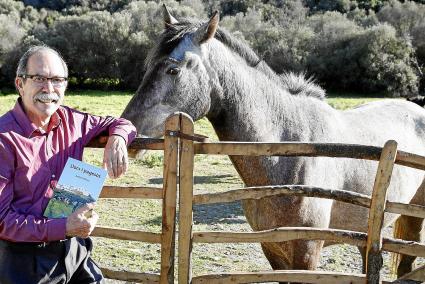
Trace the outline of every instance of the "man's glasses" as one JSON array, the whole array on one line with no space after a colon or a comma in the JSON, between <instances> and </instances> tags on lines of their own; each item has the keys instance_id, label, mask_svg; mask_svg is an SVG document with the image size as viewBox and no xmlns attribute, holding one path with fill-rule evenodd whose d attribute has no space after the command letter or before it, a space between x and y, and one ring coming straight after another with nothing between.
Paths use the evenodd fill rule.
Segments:
<instances>
[{"instance_id":1,"label":"man's glasses","mask_svg":"<svg viewBox=\"0 0 425 284\"><path fill-rule=\"evenodd\" d=\"M68 79L67 77L56 77L58 76L52 77L47 77L39 75L35 75L23 74L18 77L20 77L26 79L30 79L35 83L39 85L43 85L48 82L49 79L54 87L60 87L64 86Z\"/></svg>"}]
</instances>

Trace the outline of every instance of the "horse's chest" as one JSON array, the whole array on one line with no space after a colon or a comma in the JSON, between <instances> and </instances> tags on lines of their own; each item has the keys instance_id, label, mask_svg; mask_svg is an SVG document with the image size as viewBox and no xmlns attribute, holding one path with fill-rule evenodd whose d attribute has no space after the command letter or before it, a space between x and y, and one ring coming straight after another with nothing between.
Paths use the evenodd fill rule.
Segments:
<instances>
[{"instance_id":1,"label":"horse's chest","mask_svg":"<svg viewBox=\"0 0 425 284\"><path fill-rule=\"evenodd\" d=\"M258 157L244 157L234 156L230 157L235 167L243 181L246 186L253 186L268 185L272 183L269 178L269 174L266 171L264 164Z\"/></svg>"}]
</instances>

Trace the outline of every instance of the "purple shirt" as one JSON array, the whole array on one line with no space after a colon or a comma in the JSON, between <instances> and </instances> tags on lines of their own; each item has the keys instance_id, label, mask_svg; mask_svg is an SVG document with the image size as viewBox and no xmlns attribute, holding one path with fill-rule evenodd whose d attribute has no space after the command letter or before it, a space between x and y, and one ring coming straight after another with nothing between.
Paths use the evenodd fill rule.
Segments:
<instances>
[{"instance_id":1,"label":"purple shirt","mask_svg":"<svg viewBox=\"0 0 425 284\"><path fill-rule=\"evenodd\" d=\"M82 160L84 147L95 137L104 132L105 135L118 135L124 138L128 145L135 138L136 132L135 127L128 121L122 118L100 117L80 112L62 105L51 118L47 131L40 130L27 118L19 98L13 109L0 117L0 239L18 242L45 242L65 239L66 225L66 218L58 219L47 219L42 215L52 194L51 185L56 183L64 167L68 157Z\"/></svg>"}]
</instances>

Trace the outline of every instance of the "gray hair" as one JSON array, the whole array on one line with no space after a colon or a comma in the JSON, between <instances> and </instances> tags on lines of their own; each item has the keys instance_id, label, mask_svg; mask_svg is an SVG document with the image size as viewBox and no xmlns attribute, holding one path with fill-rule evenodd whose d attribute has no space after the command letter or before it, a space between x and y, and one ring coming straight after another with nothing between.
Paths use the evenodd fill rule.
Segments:
<instances>
[{"instance_id":1,"label":"gray hair","mask_svg":"<svg viewBox=\"0 0 425 284\"><path fill-rule=\"evenodd\" d=\"M16 76L20 76L21 75L26 74L27 70L28 61L31 56L37 53L43 52L46 51L51 52L58 56L61 60L64 71L64 76L68 78L68 69L67 65L65 61L59 52L52 48L46 45L39 45L35 46L31 46L22 56L19 61L18 66L16 72Z\"/></svg>"}]
</instances>

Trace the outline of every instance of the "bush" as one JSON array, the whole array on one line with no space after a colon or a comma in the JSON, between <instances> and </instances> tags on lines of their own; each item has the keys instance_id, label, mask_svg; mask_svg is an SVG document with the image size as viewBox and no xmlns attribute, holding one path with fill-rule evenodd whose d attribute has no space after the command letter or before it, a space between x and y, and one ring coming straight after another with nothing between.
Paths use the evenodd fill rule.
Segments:
<instances>
[{"instance_id":1,"label":"bush","mask_svg":"<svg viewBox=\"0 0 425 284\"><path fill-rule=\"evenodd\" d=\"M357 72L356 60L353 60L354 54L352 43L354 39L363 29L345 16L337 12L328 12L323 15L318 15L309 17L308 24L315 33L314 37L311 42L309 47L311 52L307 59L307 69L321 81L326 83L327 88L340 89L349 89L357 79L361 74Z\"/></svg>"},{"instance_id":2,"label":"bush","mask_svg":"<svg viewBox=\"0 0 425 284\"><path fill-rule=\"evenodd\" d=\"M365 69L365 73L362 77L362 81L371 87L371 91L383 89L394 95L409 96L416 94L418 90L418 80L417 71L414 65L414 50L409 40L396 37L395 29L391 26L385 24L369 28L358 40L358 44L364 48L364 56L360 60L360 66Z\"/></svg>"},{"instance_id":3,"label":"bush","mask_svg":"<svg viewBox=\"0 0 425 284\"><path fill-rule=\"evenodd\" d=\"M409 41L398 38L394 28L385 24L371 27L364 30L354 26L346 25L344 29L342 23L330 22L329 27L323 26L323 32L317 34L315 51L308 60L310 69L321 80L326 82L328 87L337 89L354 90L364 92L377 92L384 91L394 96L405 96L412 95L417 92L418 78L413 62L414 56L414 51ZM337 27L332 28L335 24Z\"/></svg>"},{"instance_id":4,"label":"bush","mask_svg":"<svg viewBox=\"0 0 425 284\"><path fill-rule=\"evenodd\" d=\"M415 27L424 23L425 19L425 5L416 4L415 2L407 1L405 3L401 3L397 1L392 1L388 3L376 14L379 21L387 23L393 26L397 31L399 35L404 36L409 36Z\"/></svg>"}]
</instances>

